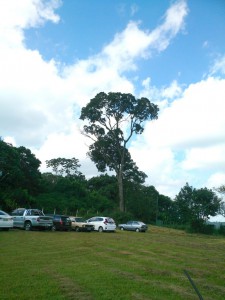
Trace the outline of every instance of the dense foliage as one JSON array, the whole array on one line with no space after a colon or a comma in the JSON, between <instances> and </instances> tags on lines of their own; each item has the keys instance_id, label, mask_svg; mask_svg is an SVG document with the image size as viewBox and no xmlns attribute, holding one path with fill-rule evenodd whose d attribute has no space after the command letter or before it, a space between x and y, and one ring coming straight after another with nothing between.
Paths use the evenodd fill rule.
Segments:
<instances>
[{"instance_id":1,"label":"dense foliage","mask_svg":"<svg viewBox=\"0 0 225 300\"><path fill-rule=\"evenodd\" d=\"M88 180L85 177L79 170L80 165L78 160L74 158L68 159L60 158L52 159L47 162L48 167L51 168L51 172L41 174L39 170L40 162L30 150L23 147L15 147L0 140L0 208L9 212L13 209L19 207L35 207L43 209L44 212L52 213L54 212L87 217L99 214L106 214L115 218L117 222L124 222L132 218L141 220L147 223L170 225L171 226L188 226L194 230L201 231L203 226L209 215L215 215L224 209L223 204L214 191L205 188L197 189L192 187L187 183L173 200L166 196L162 195L156 190L154 186L148 186L144 185L140 177L135 175L135 170L127 176L124 181L124 212L120 212L116 176L110 176L106 174L94 177Z\"/></svg>"},{"instance_id":2,"label":"dense foliage","mask_svg":"<svg viewBox=\"0 0 225 300\"><path fill-rule=\"evenodd\" d=\"M34 201L34 197L40 192L40 186L41 174L39 168L41 163L30 150L24 147L14 147L10 144L5 143L4 141L0 140L0 193L1 207L5 209L9 209L18 206L28 206L32 205Z\"/></svg>"}]
</instances>

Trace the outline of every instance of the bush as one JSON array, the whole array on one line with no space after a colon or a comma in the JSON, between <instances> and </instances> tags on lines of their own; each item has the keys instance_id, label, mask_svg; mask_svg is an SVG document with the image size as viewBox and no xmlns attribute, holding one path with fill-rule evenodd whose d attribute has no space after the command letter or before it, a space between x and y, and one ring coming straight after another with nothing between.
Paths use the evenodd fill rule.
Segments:
<instances>
[{"instance_id":1,"label":"bush","mask_svg":"<svg viewBox=\"0 0 225 300\"><path fill-rule=\"evenodd\" d=\"M219 234L224 235L225 235L225 226L224 225L220 225L220 228L218 230Z\"/></svg>"},{"instance_id":2,"label":"bush","mask_svg":"<svg viewBox=\"0 0 225 300\"><path fill-rule=\"evenodd\" d=\"M133 214L132 214L128 212L122 212L118 211L113 213L109 216L112 217L114 219L117 224L125 223L130 220L134 219L134 218Z\"/></svg>"},{"instance_id":3,"label":"bush","mask_svg":"<svg viewBox=\"0 0 225 300\"><path fill-rule=\"evenodd\" d=\"M191 222L190 226L188 231L192 233L196 233L209 234L213 234L215 230L214 227L214 225L206 224L205 225L205 221L201 219L197 219L199 220L195 220Z\"/></svg>"}]
</instances>

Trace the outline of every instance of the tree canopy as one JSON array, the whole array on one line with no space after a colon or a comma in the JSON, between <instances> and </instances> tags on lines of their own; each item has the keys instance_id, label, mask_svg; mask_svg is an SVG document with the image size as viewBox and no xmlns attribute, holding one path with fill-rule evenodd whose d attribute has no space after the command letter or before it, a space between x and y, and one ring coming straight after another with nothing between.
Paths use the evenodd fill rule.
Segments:
<instances>
[{"instance_id":1,"label":"tree canopy","mask_svg":"<svg viewBox=\"0 0 225 300\"><path fill-rule=\"evenodd\" d=\"M46 164L48 168L52 168L53 172L57 175L73 177L74 176L82 176L82 173L77 169L80 167L79 160L74 157L69 159L58 157L60 158L49 159L51 160L46 160Z\"/></svg>"},{"instance_id":2,"label":"tree canopy","mask_svg":"<svg viewBox=\"0 0 225 300\"><path fill-rule=\"evenodd\" d=\"M175 203L177 210L177 215L179 218L178 222L185 224L191 223L193 221L205 220L209 218L210 215L213 216L219 212L221 203L221 199L211 190L206 188L196 189L192 187L187 183L184 187L183 187L175 198Z\"/></svg>"},{"instance_id":3,"label":"tree canopy","mask_svg":"<svg viewBox=\"0 0 225 300\"><path fill-rule=\"evenodd\" d=\"M40 186L41 172L40 174L39 168L41 163L30 150L24 147L15 147L1 140L0 141L0 170L1 174L0 179L0 196L3 208L8 209L16 205L16 204L21 206L28 205L33 202L31 198L37 194Z\"/></svg>"}]
</instances>

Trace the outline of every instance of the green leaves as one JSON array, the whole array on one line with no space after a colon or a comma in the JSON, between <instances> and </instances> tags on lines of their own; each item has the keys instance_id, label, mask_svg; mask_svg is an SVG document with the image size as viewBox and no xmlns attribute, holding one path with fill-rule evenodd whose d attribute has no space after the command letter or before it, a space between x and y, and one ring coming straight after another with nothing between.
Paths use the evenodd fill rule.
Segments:
<instances>
[{"instance_id":1,"label":"green leaves","mask_svg":"<svg viewBox=\"0 0 225 300\"><path fill-rule=\"evenodd\" d=\"M0 140L0 169L1 173L0 182L0 197L2 200L1 204L3 208L11 210L15 204L23 207L26 203L28 206L31 202L32 196L37 194L40 183L41 173L39 172L39 168L41 163L30 150L24 147L15 147L10 144L3 142L5 141Z\"/></svg>"},{"instance_id":2,"label":"green leaves","mask_svg":"<svg viewBox=\"0 0 225 300\"><path fill-rule=\"evenodd\" d=\"M177 208L177 215L179 219L180 223L187 224L194 220L206 220L210 215L214 215L219 212L221 199L219 199L215 193L211 190L206 188L196 189L190 186L186 182L186 184L181 190L175 199L175 204Z\"/></svg>"},{"instance_id":3,"label":"green leaves","mask_svg":"<svg viewBox=\"0 0 225 300\"><path fill-rule=\"evenodd\" d=\"M144 129L143 123L148 120L158 119L158 106L152 103L146 98L136 99L132 94L113 93L111 92L107 94L102 92L95 96L86 106L82 108L81 113L80 119L88 121L89 125L84 125L84 131L86 134L90 134L98 138L99 137L100 127L105 130L101 132L101 135L109 131L123 127L123 139L126 144L132 136L133 132L138 133L142 133ZM125 133L127 128L129 128L127 137ZM126 124L126 128L124 128L124 124Z\"/></svg>"},{"instance_id":4,"label":"green leaves","mask_svg":"<svg viewBox=\"0 0 225 300\"><path fill-rule=\"evenodd\" d=\"M56 175L60 175L62 176L64 175L72 177L73 176L80 176L81 174L78 170L79 166L80 168L79 160L75 158L74 157L70 159L62 158L59 157L59 158L48 160L46 162L47 167L49 168L51 167L53 171Z\"/></svg>"}]
</instances>

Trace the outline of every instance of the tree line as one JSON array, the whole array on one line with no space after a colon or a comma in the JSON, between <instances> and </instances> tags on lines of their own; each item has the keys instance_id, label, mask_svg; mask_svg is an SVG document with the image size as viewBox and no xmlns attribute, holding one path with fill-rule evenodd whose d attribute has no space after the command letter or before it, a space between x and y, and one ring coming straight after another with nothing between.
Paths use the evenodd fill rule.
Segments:
<instances>
[{"instance_id":1,"label":"tree line","mask_svg":"<svg viewBox=\"0 0 225 300\"><path fill-rule=\"evenodd\" d=\"M113 175L104 174L87 179L79 170L80 166L78 159L74 158L69 159L61 158L53 159L46 161L46 165L51 169L51 172L41 173L39 170L41 163L30 150L24 147L15 147L0 139L0 208L9 212L18 207L37 207L41 209L45 212L54 212L72 215L78 215L86 217L98 214L109 214L114 217L117 221L125 221L131 218L139 219L149 224L179 225L181 226L192 225L193 228L199 228L210 215L215 215L220 212L224 214L223 203L214 191L206 188L196 189L192 187L187 183L179 192L174 199L159 193L154 186L147 186L142 183L127 179L124 182L124 205L125 209L122 213L119 208L119 198L117 188L117 178Z\"/></svg>"}]
</instances>

